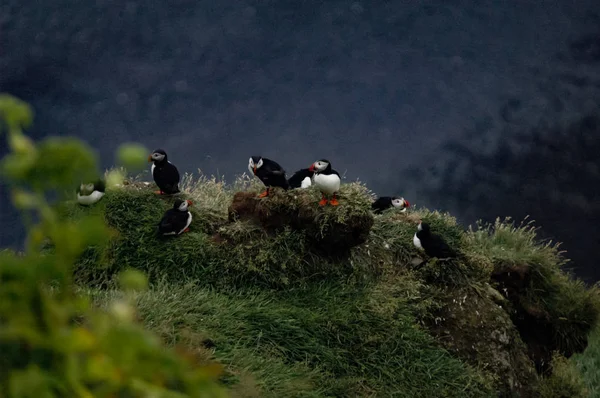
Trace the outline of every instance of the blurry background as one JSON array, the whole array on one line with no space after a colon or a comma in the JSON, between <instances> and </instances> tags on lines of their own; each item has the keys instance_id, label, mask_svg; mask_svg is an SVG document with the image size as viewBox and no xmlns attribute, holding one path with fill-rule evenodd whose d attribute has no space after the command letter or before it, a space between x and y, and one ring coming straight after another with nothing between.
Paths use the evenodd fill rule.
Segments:
<instances>
[{"instance_id":1,"label":"blurry background","mask_svg":"<svg viewBox=\"0 0 600 398\"><path fill-rule=\"evenodd\" d=\"M321 1L247 0L191 1L57 0L42 3L31 0L3 0L0 6L0 92L8 92L30 102L36 111L35 125L29 132L36 140L48 135L77 135L99 151L103 167L110 167L118 144L135 140L152 149L163 147L181 171L223 175L228 180L245 171L249 155L258 154L279 161L290 174L320 158L328 158L347 181L360 179L379 195L404 195L411 203L454 213L465 226L479 219L491 221L497 216L532 217L543 229L544 237L561 241L577 275L589 282L600 280L600 271L592 254L600 243L597 225L600 220L600 3L596 0L559 1L523 0L486 5L473 1ZM0 186L0 246L20 246L24 235L4 186ZM0 138L0 156L6 154L5 138Z\"/></svg>"}]
</instances>

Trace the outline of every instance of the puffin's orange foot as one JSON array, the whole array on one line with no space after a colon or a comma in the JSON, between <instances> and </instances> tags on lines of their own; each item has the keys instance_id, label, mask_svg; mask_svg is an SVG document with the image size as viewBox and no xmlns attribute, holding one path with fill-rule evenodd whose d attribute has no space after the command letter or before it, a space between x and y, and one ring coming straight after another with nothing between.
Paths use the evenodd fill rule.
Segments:
<instances>
[{"instance_id":1,"label":"puffin's orange foot","mask_svg":"<svg viewBox=\"0 0 600 398\"><path fill-rule=\"evenodd\" d=\"M187 228L182 232L185 233L191 231L189 230L191 229Z\"/></svg>"},{"instance_id":2,"label":"puffin's orange foot","mask_svg":"<svg viewBox=\"0 0 600 398\"><path fill-rule=\"evenodd\" d=\"M164 192L159 190L160 191L156 191L153 193L160 195L164 195Z\"/></svg>"},{"instance_id":3,"label":"puffin's orange foot","mask_svg":"<svg viewBox=\"0 0 600 398\"><path fill-rule=\"evenodd\" d=\"M325 198L323 198L319 203L320 206L325 206L328 202L329 201Z\"/></svg>"},{"instance_id":4,"label":"puffin's orange foot","mask_svg":"<svg viewBox=\"0 0 600 398\"><path fill-rule=\"evenodd\" d=\"M267 189L266 191L262 193L257 197L262 198L263 198L267 196L268 196L269 192Z\"/></svg>"},{"instance_id":5,"label":"puffin's orange foot","mask_svg":"<svg viewBox=\"0 0 600 398\"><path fill-rule=\"evenodd\" d=\"M338 206L339 204L338 200L335 198L334 198L328 202L333 206Z\"/></svg>"}]
</instances>

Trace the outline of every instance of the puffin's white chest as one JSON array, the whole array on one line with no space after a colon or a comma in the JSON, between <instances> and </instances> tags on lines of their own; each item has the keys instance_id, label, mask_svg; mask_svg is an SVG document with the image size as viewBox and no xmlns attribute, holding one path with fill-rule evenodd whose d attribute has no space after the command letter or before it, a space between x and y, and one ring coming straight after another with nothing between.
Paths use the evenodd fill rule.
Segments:
<instances>
[{"instance_id":1,"label":"puffin's white chest","mask_svg":"<svg viewBox=\"0 0 600 398\"><path fill-rule=\"evenodd\" d=\"M305 177L303 181L301 183L301 188L304 189L310 187L312 185L311 178L309 177Z\"/></svg>"},{"instance_id":2,"label":"puffin's white chest","mask_svg":"<svg viewBox=\"0 0 600 398\"><path fill-rule=\"evenodd\" d=\"M413 242L414 246L418 248L419 249L423 249L420 239L417 237L417 233L416 232L413 238Z\"/></svg>"},{"instance_id":3,"label":"puffin's white chest","mask_svg":"<svg viewBox=\"0 0 600 398\"><path fill-rule=\"evenodd\" d=\"M99 191L94 191L89 195L80 195L78 192L77 197L78 202L82 205L91 205L97 203L104 195L104 193Z\"/></svg>"},{"instance_id":4,"label":"puffin's white chest","mask_svg":"<svg viewBox=\"0 0 600 398\"><path fill-rule=\"evenodd\" d=\"M322 192L330 195L338 191L340 187L340 178L338 175L334 174L325 175L321 174L315 174L313 177L313 182Z\"/></svg>"},{"instance_id":5,"label":"puffin's white chest","mask_svg":"<svg viewBox=\"0 0 600 398\"><path fill-rule=\"evenodd\" d=\"M154 176L154 172L155 168L156 167L154 163L152 163L151 168L151 175Z\"/></svg>"},{"instance_id":6,"label":"puffin's white chest","mask_svg":"<svg viewBox=\"0 0 600 398\"><path fill-rule=\"evenodd\" d=\"M180 234L187 229L190 225L192 221L192 216L191 212L188 211L188 216L187 221L185 227L178 233Z\"/></svg>"}]
</instances>

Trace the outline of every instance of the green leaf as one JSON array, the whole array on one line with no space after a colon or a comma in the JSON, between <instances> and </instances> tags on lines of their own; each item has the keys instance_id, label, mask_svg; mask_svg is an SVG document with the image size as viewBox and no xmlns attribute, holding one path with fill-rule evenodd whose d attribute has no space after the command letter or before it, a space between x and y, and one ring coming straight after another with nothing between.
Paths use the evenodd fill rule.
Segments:
<instances>
[{"instance_id":1,"label":"green leaf","mask_svg":"<svg viewBox=\"0 0 600 398\"><path fill-rule=\"evenodd\" d=\"M134 143L127 143L120 146L117 151L117 160L119 164L123 166L127 169L131 171L136 171L140 170L144 168L148 152L148 149L142 145Z\"/></svg>"}]
</instances>

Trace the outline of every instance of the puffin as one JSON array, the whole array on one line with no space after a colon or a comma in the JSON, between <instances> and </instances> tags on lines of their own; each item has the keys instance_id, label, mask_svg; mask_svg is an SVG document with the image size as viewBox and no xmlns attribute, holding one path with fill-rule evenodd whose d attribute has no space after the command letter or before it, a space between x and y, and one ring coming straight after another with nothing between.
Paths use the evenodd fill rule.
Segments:
<instances>
[{"instance_id":1,"label":"puffin","mask_svg":"<svg viewBox=\"0 0 600 398\"><path fill-rule=\"evenodd\" d=\"M341 178L338 172L332 169L330 161L326 159L321 159L313 163L309 168L310 171L314 172L312 179L313 183L318 187L322 194L322 198L318 205L323 206L328 203L334 206L339 205L336 195L340 188ZM326 195L331 195L332 197L329 201L326 197Z\"/></svg>"},{"instance_id":2,"label":"puffin","mask_svg":"<svg viewBox=\"0 0 600 398\"><path fill-rule=\"evenodd\" d=\"M248 168L250 172L261 180L266 187L266 191L260 194L259 197L262 198L269 195L271 187L280 187L286 190L290 188L287 180L285 171L277 162L260 156L251 156L249 159Z\"/></svg>"},{"instance_id":3,"label":"puffin","mask_svg":"<svg viewBox=\"0 0 600 398\"><path fill-rule=\"evenodd\" d=\"M431 232L429 224L426 223L419 219L419 223L417 227L417 231L413 238L413 243L415 247L424 251L430 257L434 257L440 259L444 259L456 257L457 253L444 241L442 237Z\"/></svg>"},{"instance_id":4,"label":"puffin","mask_svg":"<svg viewBox=\"0 0 600 398\"><path fill-rule=\"evenodd\" d=\"M393 207L395 208L399 208L401 212L406 212L408 207L410 207L410 203L402 197L394 196L392 197L386 196L382 197L379 197L376 201L372 203L372 210L374 210L375 214L381 214L385 210Z\"/></svg>"},{"instance_id":5,"label":"puffin","mask_svg":"<svg viewBox=\"0 0 600 398\"><path fill-rule=\"evenodd\" d=\"M81 183L77 191L77 200L80 205L88 206L97 203L105 194L105 183L102 179L98 179L95 181L87 184Z\"/></svg>"},{"instance_id":6,"label":"puffin","mask_svg":"<svg viewBox=\"0 0 600 398\"><path fill-rule=\"evenodd\" d=\"M314 172L309 170L309 168L304 168L295 172L288 180L289 187L292 189L299 188L304 189L310 187L312 184L312 179Z\"/></svg>"},{"instance_id":7,"label":"puffin","mask_svg":"<svg viewBox=\"0 0 600 398\"><path fill-rule=\"evenodd\" d=\"M180 192L179 188L180 176L179 172L176 166L169 161L166 152L162 149L157 149L148 156L148 162L152 162L151 173L155 182L160 189L154 193L162 195L166 194L169 195L176 194Z\"/></svg>"},{"instance_id":8,"label":"puffin","mask_svg":"<svg viewBox=\"0 0 600 398\"><path fill-rule=\"evenodd\" d=\"M176 199L172 208L167 210L158 225L158 231L162 236L171 235L178 235L189 231L189 226L192 221L192 215L188 208L188 207L193 205L192 201L188 200Z\"/></svg>"}]
</instances>

